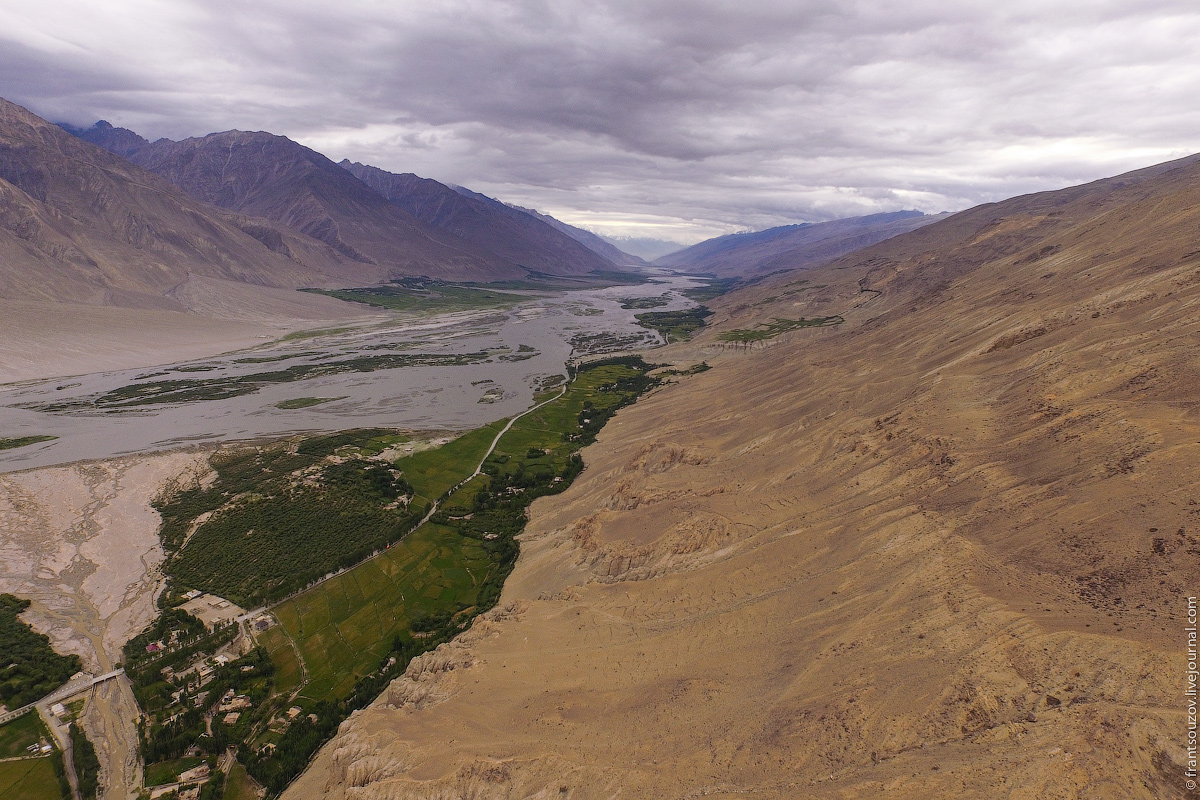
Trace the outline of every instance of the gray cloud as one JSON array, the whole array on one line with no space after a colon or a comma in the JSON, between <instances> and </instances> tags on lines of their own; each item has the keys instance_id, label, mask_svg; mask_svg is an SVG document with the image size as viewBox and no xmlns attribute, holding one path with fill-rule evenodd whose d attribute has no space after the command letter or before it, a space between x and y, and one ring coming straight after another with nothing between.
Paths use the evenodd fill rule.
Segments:
<instances>
[{"instance_id":1,"label":"gray cloud","mask_svg":"<svg viewBox=\"0 0 1200 800\"><path fill-rule=\"evenodd\" d=\"M1200 12L1191 2L1031 2L830 1L738 2L466 0L426 3L135 0L115 11L68 0L51 0L35 8L0 10L0 94L56 120L84 123L103 117L147 135L179 137L232 128L272 130L327 153L465 185L608 232L696 238L737 229L913 207L936 212L1112 174L1200 149L1200 59L1192 51L1200 33Z\"/></svg>"}]
</instances>

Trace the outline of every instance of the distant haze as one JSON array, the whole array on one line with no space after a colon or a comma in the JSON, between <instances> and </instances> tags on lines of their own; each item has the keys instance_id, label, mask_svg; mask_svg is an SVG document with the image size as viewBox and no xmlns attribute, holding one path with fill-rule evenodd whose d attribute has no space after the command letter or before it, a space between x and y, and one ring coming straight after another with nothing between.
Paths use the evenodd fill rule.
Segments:
<instances>
[{"instance_id":1,"label":"distant haze","mask_svg":"<svg viewBox=\"0 0 1200 800\"><path fill-rule=\"evenodd\" d=\"M624 251L638 256L649 261L686 247L689 243L651 238L623 236L602 236L602 238Z\"/></svg>"},{"instance_id":2,"label":"distant haze","mask_svg":"<svg viewBox=\"0 0 1200 800\"><path fill-rule=\"evenodd\" d=\"M517 0L380 3L366 0L235 3L228 0L147 0L123 4L49 0L0 7L0 94L49 119L85 125L104 118L153 138L180 138L233 129L279 133L328 155L461 185L611 235L693 241L733 231L915 208L933 213L1093 179L1200 150L1200 56L1200 7L1186 0L1139 0L980 3L790 0L733 3L726 0Z\"/></svg>"}]
</instances>

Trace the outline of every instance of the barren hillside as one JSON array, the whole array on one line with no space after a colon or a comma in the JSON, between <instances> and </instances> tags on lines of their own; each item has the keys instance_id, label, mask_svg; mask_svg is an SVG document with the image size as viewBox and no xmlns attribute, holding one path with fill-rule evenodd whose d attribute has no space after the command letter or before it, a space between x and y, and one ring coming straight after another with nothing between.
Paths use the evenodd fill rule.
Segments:
<instances>
[{"instance_id":1,"label":"barren hillside","mask_svg":"<svg viewBox=\"0 0 1200 800\"><path fill-rule=\"evenodd\" d=\"M286 797L407 798L811 797L816 798L1183 798L1185 596L1200 586L1200 490L1194 476L1200 445L1195 393L1200 293L1200 167L1187 160L1122 178L974 209L800 275L786 276L715 303L718 328L668 352L682 365L707 358L714 368L665 387L620 414L585 455L589 467L568 492L539 501L501 605L456 642L416 660L374 706L353 716ZM772 320L836 315L846 320L837 327L800 329L738 349L722 344L720 334Z\"/></svg>"}]
</instances>

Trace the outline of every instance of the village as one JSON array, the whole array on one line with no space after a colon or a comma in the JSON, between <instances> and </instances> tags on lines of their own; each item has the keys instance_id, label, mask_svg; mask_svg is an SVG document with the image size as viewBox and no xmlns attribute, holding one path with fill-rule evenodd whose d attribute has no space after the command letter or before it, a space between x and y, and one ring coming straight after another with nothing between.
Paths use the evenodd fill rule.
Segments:
<instances>
[{"instance_id":1,"label":"village","mask_svg":"<svg viewBox=\"0 0 1200 800\"><path fill-rule=\"evenodd\" d=\"M274 739L283 734L304 711L274 692L274 665L255 637L277 625L272 615L254 614L219 596L192 590L181 594L153 629L129 644L127 670L143 713L137 723L146 742L145 785L149 800L177 797L181 800L200 800L202 787L216 777L224 779L237 765L238 749L261 737L267 738L255 750L266 755L275 749ZM305 718L314 723L317 715L309 714Z\"/></svg>"}]
</instances>

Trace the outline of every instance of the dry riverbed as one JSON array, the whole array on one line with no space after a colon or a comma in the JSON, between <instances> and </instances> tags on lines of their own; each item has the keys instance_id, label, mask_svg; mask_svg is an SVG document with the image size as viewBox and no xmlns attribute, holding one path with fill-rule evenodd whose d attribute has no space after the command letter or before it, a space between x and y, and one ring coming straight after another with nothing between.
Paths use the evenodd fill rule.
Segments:
<instances>
[{"instance_id":1,"label":"dry riverbed","mask_svg":"<svg viewBox=\"0 0 1200 800\"><path fill-rule=\"evenodd\" d=\"M33 605L23 618L50 638L57 651L78 654L89 672L108 672L119 659L122 645L149 623L156 611L155 601L163 583L159 568L164 558L157 534L160 519L150 502L168 482L201 476L207 469L203 452L175 452L64 466L0 475L0 590L30 599ZM95 745L103 767L106 800L135 797L140 780L135 720L137 709L127 684L123 680L106 684L90 693L81 722Z\"/></svg>"}]
</instances>

